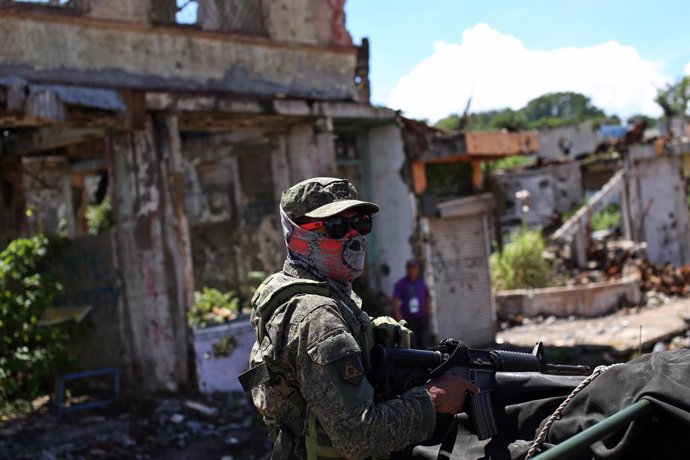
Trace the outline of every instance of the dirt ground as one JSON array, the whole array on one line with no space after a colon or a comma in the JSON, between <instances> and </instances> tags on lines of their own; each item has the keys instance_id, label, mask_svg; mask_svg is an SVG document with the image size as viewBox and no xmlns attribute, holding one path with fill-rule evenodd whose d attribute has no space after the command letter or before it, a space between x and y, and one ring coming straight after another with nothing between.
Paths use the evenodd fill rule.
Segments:
<instances>
[{"instance_id":1,"label":"dirt ground","mask_svg":"<svg viewBox=\"0 0 690 460\"><path fill-rule=\"evenodd\" d=\"M521 325L507 327L497 333L496 343L503 345L509 344L518 347L532 347L536 341L542 341L546 347L577 347L581 349L592 348L610 348L612 352L624 356L637 351L651 351L656 346L661 347L668 342L667 346L671 347L690 346L687 334L690 324L690 299L663 299L641 307L624 308L612 314L596 318L577 318L573 317L560 319L554 317L531 319L524 318Z\"/></svg>"},{"instance_id":2,"label":"dirt ground","mask_svg":"<svg viewBox=\"0 0 690 460\"><path fill-rule=\"evenodd\" d=\"M0 421L0 460L114 459L159 460L168 459L269 460L272 444L258 414L245 393L209 395L160 395L136 404L129 402L111 406L105 409L72 412L58 420L47 398L36 403L36 410L28 415ZM548 360L552 362L597 365L625 361L634 353L671 348L690 347L690 299L665 299L651 302L645 307L623 309L601 318L536 318L502 323L495 345L528 351L537 340L545 343Z\"/></svg>"}]
</instances>

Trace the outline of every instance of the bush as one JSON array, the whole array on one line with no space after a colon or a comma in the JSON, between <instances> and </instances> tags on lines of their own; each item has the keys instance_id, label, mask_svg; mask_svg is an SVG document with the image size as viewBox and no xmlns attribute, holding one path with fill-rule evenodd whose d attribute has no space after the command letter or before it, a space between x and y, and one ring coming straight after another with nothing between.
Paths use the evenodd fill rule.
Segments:
<instances>
[{"instance_id":1,"label":"bush","mask_svg":"<svg viewBox=\"0 0 690 460\"><path fill-rule=\"evenodd\" d=\"M503 253L495 253L491 255L490 262L492 281L495 288L501 290L527 288L538 288L548 286L552 279L550 263L541 256L545 247L542 235L535 231L528 231L524 226L521 230L511 235L510 241L504 245Z\"/></svg>"},{"instance_id":2,"label":"bush","mask_svg":"<svg viewBox=\"0 0 690 460\"><path fill-rule=\"evenodd\" d=\"M47 269L53 258L56 240L50 240L42 234L31 238L14 240L0 254L0 327L3 331L0 343L0 404L4 406L18 399L32 399L48 391L55 374L66 370L70 362L66 347L69 335L63 327L39 327L38 322L46 308L55 306L62 289L60 284L52 277L47 274Z\"/></svg>"},{"instance_id":3,"label":"bush","mask_svg":"<svg viewBox=\"0 0 690 460\"><path fill-rule=\"evenodd\" d=\"M188 313L188 323L191 328L202 328L225 323L234 320L241 312L243 305L248 305L251 298L258 287L267 276L266 272L258 271L251 271L248 274L246 283L240 285L238 289L238 294L234 291L224 292L214 288L205 287L200 291L194 292L194 298L195 304Z\"/></svg>"},{"instance_id":4,"label":"bush","mask_svg":"<svg viewBox=\"0 0 690 460\"><path fill-rule=\"evenodd\" d=\"M200 291L195 291L194 296L195 304L188 313L188 322L190 327L195 328L202 328L224 323L235 319L239 313L239 299L233 291L227 292L223 292L213 288L205 287Z\"/></svg>"},{"instance_id":5,"label":"bush","mask_svg":"<svg viewBox=\"0 0 690 460\"><path fill-rule=\"evenodd\" d=\"M613 203L609 203L608 205L592 216L591 222L592 230L594 231L611 229L621 223L621 211L619 206Z\"/></svg>"},{"instance_id":6,"label":"bush","mask_svg":"<svg viewBox=\"0 0 690 460\"><path fill-rule=\"evenodd\" d=\"M86 210L85 216L89 234L93 235L105 232L111 230L115 227L115 217L111 202L110 197L106 196L101 203L93 205L89 205Z\"/></svg>"}]
</instances>

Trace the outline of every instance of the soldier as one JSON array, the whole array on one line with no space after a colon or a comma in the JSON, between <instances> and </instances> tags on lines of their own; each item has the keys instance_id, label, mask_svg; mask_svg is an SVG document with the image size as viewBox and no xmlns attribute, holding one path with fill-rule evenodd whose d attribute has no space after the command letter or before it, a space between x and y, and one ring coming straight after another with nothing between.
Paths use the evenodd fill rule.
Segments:
<instances>
[{"instance_id":1,"label":"soldier","mask_svg":"<svg viewBox=\"0 0 690 460\"><path fill-rule=\"evenodd\" d=\"M361 300L351 289L351 282L363 272L366 236L372 230L372 215L380 210L376 204L357 200L355 188L345 179L319 177L300 182L282 193L280 215L288 254L282 271L269 276L259 288L253 299L252 321L257 333L257 340L251 352L250 369L240 378L246 390L251 388L254 404L262 415L275 442L273 458L290 459L348 458L355 459L384 455L429 438L435 428L436 413L457 413L462 409L467 391L477 393L473 384L453 375L446 375L409 390L396 399L375 402L373 389L365 376L369 365L369 351L374 343L374 324L361 307Z\"/></svg>"}]
</instances>

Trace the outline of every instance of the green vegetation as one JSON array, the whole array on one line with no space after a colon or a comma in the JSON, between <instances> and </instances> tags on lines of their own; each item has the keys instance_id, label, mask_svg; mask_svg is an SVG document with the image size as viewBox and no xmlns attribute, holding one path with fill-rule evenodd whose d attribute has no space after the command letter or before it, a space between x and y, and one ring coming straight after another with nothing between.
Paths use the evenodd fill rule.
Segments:
<instances>
[{"instance_id":1,"label":"green vegetation","mask_svg":"<svg viewBox=\"0 0 690 460\"><path fill-rule=\"evenodd\" d=\"M467 126L464 128L468 131L487 130L504 130L513 131L570 125L590 119L599 120L599 122L621 122L617 117L608 117L603 111L592 104L589 98L580 93L570 92L559 92L555 93L548 93L529 101L525 107L515 110L507 108L469 114L466 121ZM461 116L456 113L437 122L435 126L446 131L453 131L458 129L461 121Z\"/></svg>"},{"instance_id":2,"label":"green vegetation","mask_svg":"<svg viewBox=\"0 0 690 460\"><path fill-rule=\"evenodd\" d=\"M592 216L591 222L592 230L594 231L610 229L621 223L621 209L617 204L609 203L601 210Z\"/></svg>"},{"instance_id":3,"label":"green vegetation","mask_svg":"<svg viewBox=\"0 0 690 460\"><path fill-rule=\"evenodd\" d=\"M89 234L93 235L109 231L115 227L115 219L110 197L106 196L100 204L92 205L88 206L85 215Z\"/></svg>"},{"instance_id":4,"label":"green vegetation","mask_svg":"<svg viewBox=\"0 0 690 460\"><path fill-rule=\"evenodd\" d=\"M51 383L56 373L63 372L68 368L70 361L66 348L69 335L68 329L61 326L39 327L38 322L47 307L54 307L63 287L46 271L54 259L59 240L50 240L42 235L33 237L13 240L0 254L0 327L2 331L0 342L0 406L3 412L21 406L23 399L30 400L50 390Z\"/></svg>"},{"instance_id":5,"label":"green vegetation","mask_svg":"<svg viewBox=\"0 0 690 460\"><path fill-rule=\"evenodd\" d=\"M675 116L686 115L688 111L688 107L690 100L690 76L684 76L681 80L674 84L668 84L665 88L657 90L657 96L654 101L663 109L666 128L667 132L670 127L670 119Z\"/></svg>"},{"instance_id":6,"label":"green vegetation","mask_svg":"<svg viewBox=\"0 0 690 460\"><path fill-rule=\"evenodd\" d=\"M470 195L473 191L472 184L472 173L471 164L464 162L459 162L455 163L429 163L425 165L427 180L427 186L426 193L439 197L462 196Z\"/></svg>"},{"instance_id":7,"label":"green vegetation","mask_svg":"<svg viewBox=\"0 0 690 460\"><path fill-rule=\"evenodd\" d=\"M249 272L247 282L239 286L238 292L233 291L223 292L216 288L205 287L200 291L194 292L194 305L188 313L188 323L191 328L203 328L221 324L234 320L241 312L243 305L247 305L257 288L267 276L266 272L256 271Z\"/></svg>"},{"instance_id":8,"label":"green vegetation","mask_svg":"<svg viewBox=\"0 0 690 460\"><path fill-rule=\"evenodd\" d=\"M488 161L482 163L482 167L485 172L488 172L496 170L503 170L518 169L536 165L536 155L513 155L496 160Z\"/></svg>"},{"instance_id":9,"label":"green vegetation","mask_svg":"<svg viewBox=\"0 0 690 460\"><path fill-rule=\"evenodd\" d=\"M188 313L188 322L190 327L195 328L202 328L224 323L235 319L239 313L240 300L233 291L223 292L213 288L205 287L200 291L195 291L194 296L195 305Z\"/></svg>"},{"instance_id":10,"label":"green vegetation","mask_svg":"<svg viewBox=\"0 0 690 460\"><path fill-rule=\"evenodd\" d=\"M524 227L512 234L508 242L504 246L502 253L493 253L490 257L490 266L493 285L499 290L504 290L526 288L538 288L550 285L553 278L549 261L542 257L542 253L545 247L544 240L541 234L535 231L529 231Z\"/></svg>"}]
</instances>

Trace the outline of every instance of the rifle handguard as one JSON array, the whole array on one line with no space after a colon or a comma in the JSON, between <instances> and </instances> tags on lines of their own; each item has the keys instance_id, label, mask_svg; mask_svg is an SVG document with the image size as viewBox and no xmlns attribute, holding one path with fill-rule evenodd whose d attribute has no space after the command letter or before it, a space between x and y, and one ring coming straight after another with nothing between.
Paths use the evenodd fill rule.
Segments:
<instances>
[{"instance_id":1,"label":"rifle handguard","mask_svg":"<svg viewBox=\"0 0 690 460\"><path fill-rule=\"evenodd\" d=\"M539 372L543 371L543 365L537 356L532 354L516 352L505 350L494 350L489 353L491 361L495 364L495 368L497 372Z\"/></svg>"}]
</instances>

